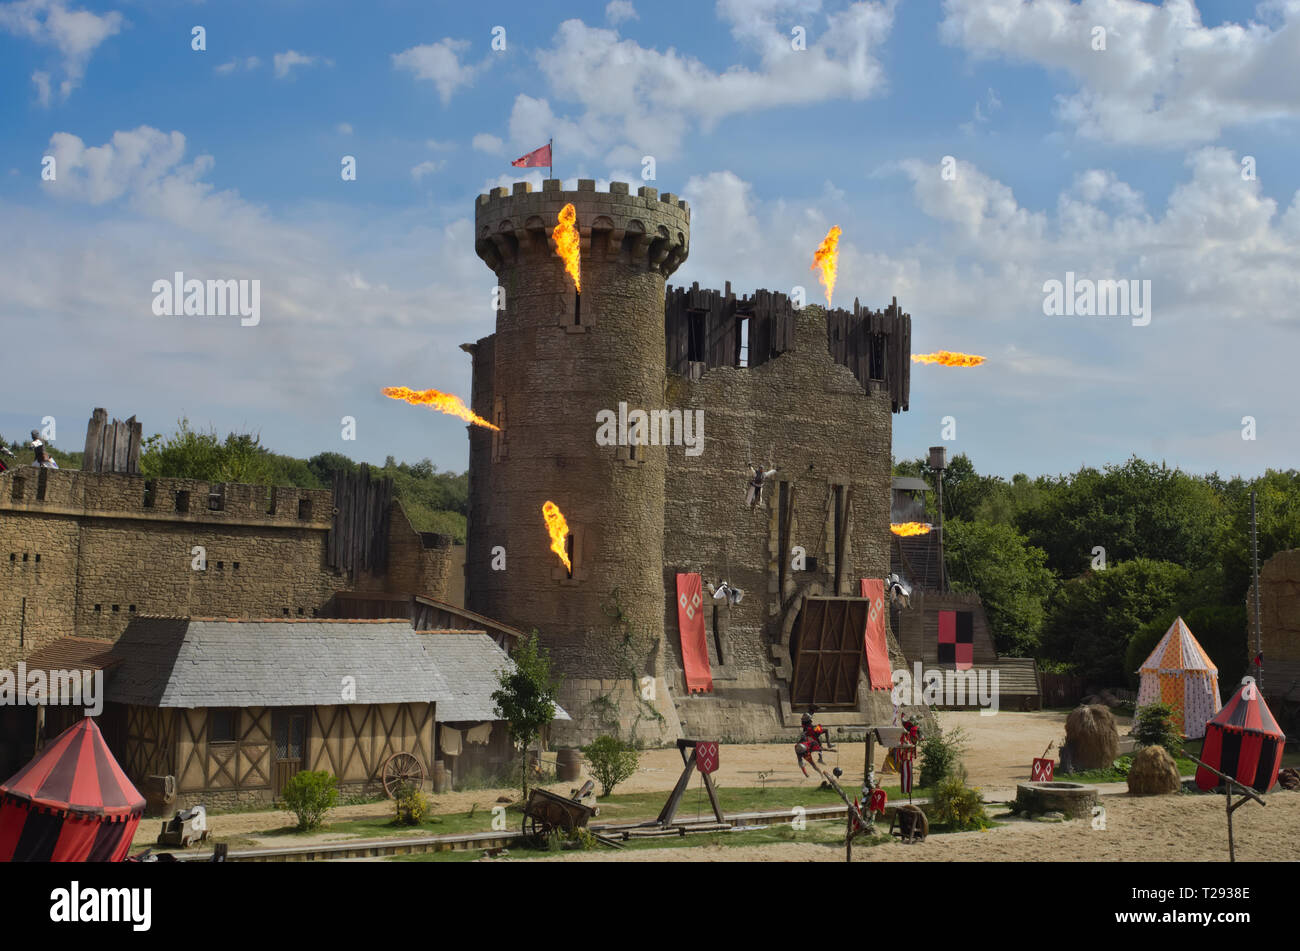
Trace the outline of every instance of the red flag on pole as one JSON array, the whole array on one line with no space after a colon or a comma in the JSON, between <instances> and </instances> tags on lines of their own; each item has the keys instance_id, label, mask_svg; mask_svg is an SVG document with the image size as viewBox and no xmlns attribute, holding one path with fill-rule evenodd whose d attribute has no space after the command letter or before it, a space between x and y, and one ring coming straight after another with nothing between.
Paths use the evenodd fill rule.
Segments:
<instances>
[{"instance_id":1,"label":"red flag on pole","mask_svg":"<svg viewBox=\"0 0 1300 951\"><path fill-rule=\"evenodd\" d=\"M548 167L552 165L552 147L550 143L537 149L515 160L511 163L513 167Z\"/></svg>"}]
</instances>

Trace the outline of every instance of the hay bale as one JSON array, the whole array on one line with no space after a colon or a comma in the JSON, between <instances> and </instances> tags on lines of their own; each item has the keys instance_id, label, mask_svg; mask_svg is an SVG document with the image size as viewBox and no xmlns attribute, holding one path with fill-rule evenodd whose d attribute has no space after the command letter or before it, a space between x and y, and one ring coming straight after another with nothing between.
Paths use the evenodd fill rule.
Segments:
<instances>
[{"instance_id":1,"label":"hay bale","mask_svg":"<svg viewBox=\"0 0 1300 951\"><path fill-rule=\"evenodd\" d=\"M1134 757L1127 778L1129 793L1135 795L1160 795L1178 792L1181 787L1181 778L1173 757L1162 746L1148 746L1141 749Z\"/></svg>"},{"instance_id":2,"label":"hay bale","mask_svg":"<svg viewBox=\"0 0 1300 951\"><path fill-rule=\"evenodd\" d=\"M1073 768L1080 771L1110 767L1118 756L1119 744L1119 735L1114 717L1105 706L1098 704L1077 707L1066 719L1066 741L1070 749Z\"/></svg>"}]
</instances>

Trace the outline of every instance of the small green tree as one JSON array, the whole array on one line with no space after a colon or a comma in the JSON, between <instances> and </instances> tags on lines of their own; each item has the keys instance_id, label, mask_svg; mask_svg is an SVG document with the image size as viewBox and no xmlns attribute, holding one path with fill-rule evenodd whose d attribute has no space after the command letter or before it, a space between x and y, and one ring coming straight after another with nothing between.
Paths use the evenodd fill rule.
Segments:
<instances>
[{"instance_id":1,"label":"small green tree","mask_svg":"<svg viewBox=\"0 0 1300 951\"><path fill-rule=\"evenodd\" d=\"M499 688L492 694L497 716L506 722L512 741L522 752L521 787L524 798L528 794L527 751L554 718L556 709L555 698L559 682L553 677L549 652L540 644L538 634L536 630L521 638L512 656L513 666L499 672Z\"/></svg>"},{"instance_id":2,"label":"small green tree","mask_svg":"<svg viewBox=\"0 0 1300 951\"><path fill-rule=\"evenodd\" d=\"M1163 746L1176 760L1179 756L1183 745L1182 737L1173 722L1173 711L1169 704L1160 702L1144 705L1136 710L1137 720L1132 733L1140 746Z\"/></svg>"},{"instance_id":3,"label":"small green tree","mask_svg":"<svg viewBox=\"0 0 1300 951\"><path fill-rule=\"evenodd\" d=\"M298 817L298 829L304 831L319 828L329 810L337 804L338 796L337 779L327 771L301 771L292 777L286 784L281 796L288 809Z\"/></svg>"},{"instance_id":4,"label":"small green tree","mask_svg":"<svg viewBox=\"0 0 1300 951\"><path fill-rule=\"evenodd\" d=\"M937 823L956 831L985 828L989 822L980 790L966 787L966 770L960 769L946 776L936 785L933 795L934 818Z\"/></svg>"},{"instance_id":5,"label":"small green tree","mask_svg":"<svg viewBox=\"0 0 1300 951\"><path fill-rule=\"evenodd\" d=\"M395 819L399 824L408 825L419 825L428 811L430 802L419 788L411 784L403 783L398 786L394 800Z\"/></svg>"},{"instance_id":6,"label":"small green tree","mask_svg":"<svg viewBox=\"0 0 1300 951\"><path fill-rule=\"evenodd\" d=\"M634 747L611 735L598 736L591 744L581 748L593 775L602 784L602 796L606 797L610 795L617 784L635 775L639 762L639 753Z\"/></svg>"},{"instance_id":7,"label":"small green tree","mask_svg":"<svg viewBox=\"0 0 1300 951\"><path fill-rule=\"evenodd\" d=\"M959 767L961 758L966 748L966 735L960 727L946 732L936 730L923 738L920 745L920 753L922 758L920 786L924 788L934 787L947 777L954 774Z\"/></svg>"}]
</instances>

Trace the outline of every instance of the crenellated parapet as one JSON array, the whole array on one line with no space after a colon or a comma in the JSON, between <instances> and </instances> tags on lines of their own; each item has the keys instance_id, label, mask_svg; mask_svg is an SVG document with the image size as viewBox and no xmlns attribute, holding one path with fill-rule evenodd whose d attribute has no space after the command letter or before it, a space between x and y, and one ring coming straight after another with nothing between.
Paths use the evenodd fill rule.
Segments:
<instances>
[{"instance_id":1,"label":"crenellated parapet","mask_svg":"<svg viewBox=\"0 0 1300 951\"><path fill-rule=\"evenodd\" d=\"M665 295L666 368L690 380L715 367L758 367L795 348L795 323L799 309L787 295L762 289L737 298L727 281L724 290L669 285ZM875 311L854 299L852 309L811 306L824 315L828 350L835 361L851 370L867 392L888 391L894 413L908 410L910 388L911 316L900 309L895 298L888 307Z\"/></svg>"},{"instance_id":2,"label":"crenellated parapet","mask_svg":"<svg viewBox=\"0 0 1300 951\"><path fill-rule=\"evenodd\" d=\"M574 204L583 260L618 261L670 276L689 254L690 210L687 202L670 193L659 194L656 188L640 187L634 196L627 183L611 181L608 192L596 192L595 180L579 180L577 191L562 191L560 180L546 179L541 192L533 191L530 182L516 182L512 189L500 187L478 197L476 205L475 252L493 270L555 256L556 246L552 234L563 206Z\"/></svg>"}]
</instances>

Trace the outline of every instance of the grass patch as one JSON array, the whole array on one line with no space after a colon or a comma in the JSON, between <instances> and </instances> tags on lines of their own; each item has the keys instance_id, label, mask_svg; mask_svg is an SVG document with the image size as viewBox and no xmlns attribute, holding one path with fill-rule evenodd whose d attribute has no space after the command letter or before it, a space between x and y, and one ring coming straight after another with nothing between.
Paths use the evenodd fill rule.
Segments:
<instances>
[{"instance_id":1,"label":"grass patch","mask_svg":"<svg viewBox=\"0 0 1300 951\"><path fill-rule=\"evenodd\" d=\"M1054 776L1055 781L1084 783L1091 784L1127 781L1127 771L1113 767L1071 773L1059 773ZM1181 776L1186 777L1194 774L1197 768L1196 764L1192 760L1182 757L1176 757L1175 762Z\"/></svg>"},{"instance_id":2,"label":"grass patch","mask_svg":"<svg viewBox=\"0 0 1300 951\"><path fill-rule=\"evenodd\" d=\"M619 851L637 851L653 849L704 847L741 847L796 843L821 845L838 850L843 850L844 826L842 821L809 822L804 830L796 830L789 824L774 825L754 830L636 839L623 843L624 850L600 847L594 850L615 861ZM387 861L422 862L459 862L477 860L483 852L476 850L465 852L439 852L393 856ZM508 858L553 858L557 854L543 849L514 845L509 848ZM888 835L881 835L872 840L861 838L854 841L855 849L884 844L889 841Z\"/></svg>"}]
</instances>

